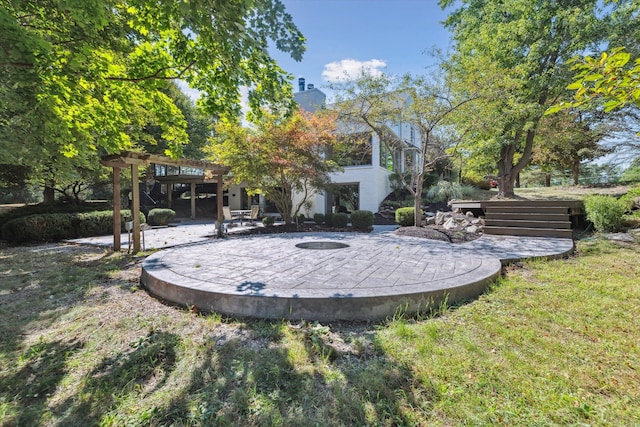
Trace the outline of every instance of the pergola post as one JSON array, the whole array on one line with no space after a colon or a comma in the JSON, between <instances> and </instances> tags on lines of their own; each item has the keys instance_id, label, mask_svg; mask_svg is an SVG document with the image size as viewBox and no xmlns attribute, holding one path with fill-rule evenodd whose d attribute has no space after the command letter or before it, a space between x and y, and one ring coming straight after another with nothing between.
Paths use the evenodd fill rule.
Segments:
<instances>
[{"instance_id":1,"label":"pergola post","mask_svg":"<svg viewBox=\"0 0 640 427\"><path fill-rule=\"evenodd\" d=\"M117 167L113 167L113 243L114 251L119 252L121 249L121 208L120 185L120 175L121 169Z\"/></svg>"},{"instance_id":2,"label":"pergola post","mask_svg":"<svg viewBox=\"0 0 640 427\"><path fill-rule=\"evenodd\" d=\"M172 199L173 189L174 187L173 183L168 183L167 186L167 198L168 208L171 209L172 207Z\"/></svg>"},{"instance_id":3,"label":"pergola post","mask_svg":"<svg viewBox=\"0 0 640 427\"><path fill-rule=\"evenodd\" d=\"M141 227L140 220L140 193L138 171L138 165L132 163L131 168L132 194L132 203L131 212L133 219L133 228L132 232L133 246L133 253L140 252L141 247L140 242Z\"/></svg>"},{"instance_id":4,"label":"pergola post","mask_svg":"<svg viewBox=\"0 0 640 427\"><path fill-rule=\"evenodd\" d=\"M191 199L190 197L191 205L191 219L195 219L196 217L196 184L195 182L191 182L190 187L190 191Z\"/></svg>"},{"instance_id":5,"label":"pergola post","mask_svg":"<svg viewBox=\"0 0 640 427\"><path fill-rule=\"evenodd\" d=\"M223 204L223 180L222 173L219 172L217 175L216 196L217 212L217 223L218 237L222 237L223 233L223 229L222 225L224 221Z\"/></svg>"},{"instance_id":6,"label":"pergola post","mask_svg":"<svg viewBox=\"0 0 640 427\"><path fill-rule=\"evenodd\" d=\"M213 175L217 176L217 192L218 222L221 227L224 220L223 207L223 188L222 175L231 171L228 167L197 160L177 159L146 153L124 151L118 154L106 155L101 158L102 165L113 168L113 177L114 193L113 197L114 213L114 251L120 250L121 243L120 198L120 171L130 166L132 186L131 191L131 210L133 226L132 232L133 252L139 252L141 248L140 242L141 236L140 211L140 191L138 171L138 167L147 165L151 163L174 166L183 166L211 171ZM195 204L196 182L191 176L191 217L195 219ZM173 183L170 183L168 192L169 206L171 206ZM218 231L222 236L222 230L220 226ZM200 180L204 181L204 175Z\"/></svg>"}]
</instances>

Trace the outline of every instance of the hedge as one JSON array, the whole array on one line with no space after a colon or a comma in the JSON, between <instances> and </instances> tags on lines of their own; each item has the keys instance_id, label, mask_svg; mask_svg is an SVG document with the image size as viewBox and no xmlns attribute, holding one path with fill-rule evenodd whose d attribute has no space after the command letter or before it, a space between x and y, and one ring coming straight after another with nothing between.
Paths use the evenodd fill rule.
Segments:
<instances>
[{"instance_id":1,"label":"hedge","mask_svg":"<svg viewBox=\"0 0 640 427\"><path fill-rule=\"evenodd\" d=\"M596 231L605 232L617 231L622 227L624 213L627 209L627 203L610 196L598 195L591 195L584 200L587 219L593 223Z\"/></svg>"},{"instance_id":2,"label":"hedge","mask_svg":"<svg viewBox=\"0 0 640 427\"><path fill-rule=\"evenodd\" d=\"M176 215L175 211L170 209L154 208L149 211L147 222L150 225L158 225L156 226L168 225L169 221Z\"/></svg>"},{"instance_id":3,"label":"hedge","mask_svg":"<svg viewBox=\"0 0 640 427\"><path fill-rule=\"evenodd\" d=\"M347 227L347 225L349 221L349 216L345 213L334 213L332 216L332 225L333 227L342 228Z\"/></svg>"},{"instance_id":4,"label":"hedge","mask_svg":"<svg viewBox=\"0 0 640 427\"><path fill-rule=\"evenodd\" d=\"M6 223L14 219L27 216L38 214L69 213L83 213L109 210L108 204L101 202L86 202L79 205L70 203L63 203L57 202L55 203L27 205L13 209L0 215L0 228Z\"/></svg>"},{"instance_id":5,"label":"hedge","mask_svg":"<svg viewBox=\"0 0 640 427\"><path fill-rule=\"evenodd\" d=\"M401 226L411 226L415 225L414 216L414 207L407 207L403 208L396 209L395 216L395 221ZM422 213L422 209L420 212Z\"/></svg>"},{"instance_id":6,"label":"hedge","mask_svg":"<svg viewBox=\"0 0 640 427\"><path fill-rule=\"evenodd\" d=\"M373 212L366 210L356 210L351 213L351 222L353 227L358 230L362 230L367 231L371 230L374 222L374 216Z\"/></svg>"},{"instance_id":7,"label":"hedge","mask_svg":"<svg viewBox=\"0 0 640 427\"><path fill-rule=\"evenodd\" d=\"M113 230L113 211L95 211L84 213L59 213L30 215L14 219L3 225L1 231L2 239L14 244L33 242L47 242L84 237L88 237L111 234ZM132 220L131 212L124 209L121 213L122 232L126 231L124 222ZM142 224L146 220L144 214L140 213L140 220Z\"/></svg>"}]
</instances>

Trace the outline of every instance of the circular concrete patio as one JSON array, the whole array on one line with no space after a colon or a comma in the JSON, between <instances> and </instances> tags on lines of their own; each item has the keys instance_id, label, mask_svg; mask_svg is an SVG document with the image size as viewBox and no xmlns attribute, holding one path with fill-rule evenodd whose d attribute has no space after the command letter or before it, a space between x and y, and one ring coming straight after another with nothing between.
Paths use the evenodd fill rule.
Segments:
<instances>
[{"instance_id":1,"label":"circular concrete patio","mask_svg":"<svg viewBox=\"0 0 640 427\"><path fill-rule=\"evenodd\" d=\"M175 304L195 306L202 311L213 311L232 316L279 319L332 320L376 320L402 312L413 313L427 310L444 302L452 303L477 297L500 275L501 263L497 256L483 256L471 246L450 244L443 242L397 236L391 233L294 233L253 236L214 240L162 250L147 258L143 263L142 282L151 294Z\"/></svg>"}]
</instances>

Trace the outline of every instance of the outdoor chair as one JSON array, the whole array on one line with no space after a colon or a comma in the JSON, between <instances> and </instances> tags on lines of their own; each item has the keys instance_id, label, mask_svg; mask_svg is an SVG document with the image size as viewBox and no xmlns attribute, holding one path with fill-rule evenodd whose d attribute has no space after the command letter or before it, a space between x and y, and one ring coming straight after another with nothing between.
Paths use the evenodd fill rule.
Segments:
<instances>
[{"instance_id":1,"label":"outdoor chair","mask_svg":"<svg viewBox=\"0 0 640 427\"><path fill-rule=\"evenodd\" d=\"M232 225L237 217L233 216L231 213L230 207L228 206L223 206L223 211L224 221L226 222L228 221Z\"/></svg>"},{"instance_id":2,"label":"outdoor chair","mask_svg":"<svg viewBox=\"0 0 640 427\"><path fill-rule=\"evenodd\" d=\"M259 205L252 205L251 208L251 212L250 217L249 219L251 224L253 225L256 220L258 220L259 215L260 213L260 209Z\"/></svg>"}]
</instances>

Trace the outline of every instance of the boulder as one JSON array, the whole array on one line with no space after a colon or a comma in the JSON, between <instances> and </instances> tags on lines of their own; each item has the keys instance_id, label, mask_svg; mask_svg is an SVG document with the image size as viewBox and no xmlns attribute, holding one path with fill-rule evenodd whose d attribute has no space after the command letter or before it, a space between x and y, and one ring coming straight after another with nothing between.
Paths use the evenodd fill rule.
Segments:
<instances>
[{"instance_id":1,"label":"boulder","mask_svg":"<svg viewBox=\"0 0 640 427\"><path fill-rule=\"evenodd\" d=\"M471 225L465 229L466 232L471 233L477 233L479 231L479 227L475 225Z\"/></svg>"},{"instance_id":2,"label":"boulder","mask_svg":"<svg viewBox=\"0 0 640 427\"><path fill-rule=\"evenodd\" d=\"M444 222L443 227L444 229L451 230L459 228L457 223L454 219L450 217Z\"/></svg>"},{"instance_id":3,"label":"boulder","mask_svg":"<svg viewBox=\"0 0 640 427\"><path fill-rule=\"evenodd\" d=\"M434 225L435 223L435 217L427 217L425 221L425 224L428 225Z\"/></svg>"},{"instance_id":4,"label":"boulder","mask_svg":"<svg viewBox=\"0 0 640 427\"><path fill-rule=\"evenodd\" d=\"M474 218L474 216L473 212L469 211L468 210L465 214L466 217L469 218Z\"/></svg>"},{"instance_id":5,"label":"boulder","mask_svg":"<svg viewBox=\"0 0 640 427\"><path fill-rule=\"evenodd\" d=\"M438 211L435 216L435 225L441 225L445 222L446 218L446 214L442 212Z\"/></svg>"}]
</instances>

